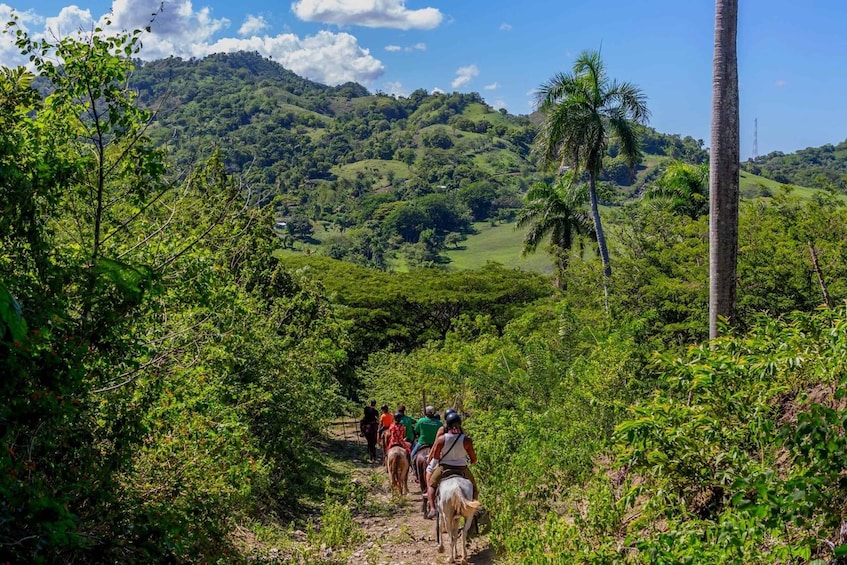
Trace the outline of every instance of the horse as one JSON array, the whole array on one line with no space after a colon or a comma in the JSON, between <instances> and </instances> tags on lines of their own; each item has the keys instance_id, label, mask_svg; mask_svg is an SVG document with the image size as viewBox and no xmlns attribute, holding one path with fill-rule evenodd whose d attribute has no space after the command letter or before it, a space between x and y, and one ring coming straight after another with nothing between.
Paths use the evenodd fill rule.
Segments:
<instances>
[{"instance_id":1,"label":"horse","mask_svg":"<svg viewBox=\"0 0 847 565\"><path fill-rule=\"evenodd\" d=\"M390 437L389 428L385 428L379 436L379 440L382 451L382 459L383 463L388 470L388 459L389 445Z\"/></svg>"},{"instance_id":2,"label":"horse","mask_svg":"<svg viewBox=\"0 0 847 565\"><path fill-rule=\"evenodd\" d=\"M408 477L409 467L407 457L407 453L404 447L396 445L389 449L387 459L388 473L391 483L391 488L395 490L401 495L408 494Z\"/></svg>"},{"instance_id":3,"label":"horse","mask_svg":"<svg viewBox=\"0 0 847 565\"><path fill-rule=\"evenodd\" d=\"M362 435L366 438L368 454L371 462L376 461L376 449L378 425L375 421L370 423L362 423L361 426Z\"/></svg>"},{"instance_id":4,"label":"horse","mask_svg":"<svg viewBox=\"0 0 847 565\"><path fill-rule=\"evenodd\" d=\"M432 446L422 446L416 453L412 464L417 476L420 487L422 498L422 510L424 515L426 515L428 511L427 485L426 480L426 474L427 460Z\"/></svg>"},{"instance_id":5,"label":"horse","mask_svg":"<svg viewBox=\"0 0 847 565\"><path fill-rule=\"evenodd\" d=\"M464 517L464 524L461 531L462 543L462 564L467 565L467 548L468 532L473 521L473 517L480 503L473 500L473 485L469 480L459 476L455 476L441 480L436 503L438 514L436 522L436 537L438 541L438 549L439 553L444 551L443 540L441 533L441 523L447 527L451 537L451 561L455 560L457 556L456 546L459 536L459 518Z\"/></svg>"}]
</instances>

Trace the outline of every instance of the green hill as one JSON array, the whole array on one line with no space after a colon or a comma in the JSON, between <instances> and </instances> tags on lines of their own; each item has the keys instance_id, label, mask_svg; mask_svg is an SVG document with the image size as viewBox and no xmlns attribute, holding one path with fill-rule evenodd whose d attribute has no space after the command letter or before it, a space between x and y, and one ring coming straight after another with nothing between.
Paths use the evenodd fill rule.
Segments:
<instances>
[{"instance_id":1,"label":"green hill","mask_svg":"<svg viewBox=\"0 0 847 565\"><path fill-rule=\"evenodd\" d=\"M550 269L545 254L520 260L520 235L498 225L508 223L522 204L522 195L533 182L553 180L540 171L530 150L540 116L516 116L488 106L478 93L430 94L420 89L403 98L371 93L353 82L333 87L309 81L254 53L217 54L198 60L168 59L142 64L131 79L140 102L157 112L148 132L154 142L166 148L178 171L188 170L218 151L230 173L237 174L258 205L273 205L283 246L311 250L340 259L382 268L440 265L461 269L496 261L545 272ZM603 167L600 191L604 205L615 206L639 197L672 159L701 164L708 158L701 139L663 134L645 126L640 130L644 155L634 172L618 155L613 142ZM842 144L785 156L773 154L745 167L741 186L743 198L755 198L775 195L787 177L774 173L776 163L791 163L794 179L807 180L817 169L806 167L814 161L837 171L847 147ZM795 185L820 186L823 176L816 180ZM457 249L455 239L465 237Z\"/></svg>"},{"instance_id":2,"label":"green hill","mask_svg":"<svg viewBox=\"0 0 847 565\"><path fill-rule=\"evenodd\" d=\"M805 186L822 189L832 187L843 191L847 189L847 139L837 145L828 144L820 147L811 147L789 154L777 151L742 164L745 171L773 180L779 183Z\"/></svg>"}]
</instances>

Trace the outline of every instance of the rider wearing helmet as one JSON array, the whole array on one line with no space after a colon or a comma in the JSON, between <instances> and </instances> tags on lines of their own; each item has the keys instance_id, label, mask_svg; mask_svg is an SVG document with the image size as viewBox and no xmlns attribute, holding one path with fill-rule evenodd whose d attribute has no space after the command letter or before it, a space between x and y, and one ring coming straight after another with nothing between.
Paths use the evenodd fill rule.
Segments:
<instances>
[{"instance_id":1,"label":"rider wearing helmet","mask_svg":"<svg viewBox=\"0 0 847 565\"><path fill-rule=\"evenodd\" d=\"M455 475L460 475L469 480L473 486L473 500L478 499L478 493L475 478L468 468L468 464L475 464L477 460L472 440L463 433L461 426L462 419L458 413L453 412L446 415L445 422L445 432L437 438L431 452L431 458L438 463L429 480L427 495L431 511L425 516L429 519L434 518L436 513L434 503L435 491L445 472Z\"/></svg>"}]
</instances>

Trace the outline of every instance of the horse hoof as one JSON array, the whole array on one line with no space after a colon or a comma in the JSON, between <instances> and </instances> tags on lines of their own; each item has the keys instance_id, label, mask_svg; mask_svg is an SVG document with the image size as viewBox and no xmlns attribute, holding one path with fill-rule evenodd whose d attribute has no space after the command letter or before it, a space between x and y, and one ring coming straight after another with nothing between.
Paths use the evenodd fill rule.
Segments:
<instances>
[{"instance_id":1,"label":"horse hoof","mask_svg":"<svg viewBox=\"0 0 847 565\"><path fill-rule=\"evenodd\" d=\"M442 546L438 546L437 551L439 553L444 553L444 547Z\"/></svg>"}]
</instances>

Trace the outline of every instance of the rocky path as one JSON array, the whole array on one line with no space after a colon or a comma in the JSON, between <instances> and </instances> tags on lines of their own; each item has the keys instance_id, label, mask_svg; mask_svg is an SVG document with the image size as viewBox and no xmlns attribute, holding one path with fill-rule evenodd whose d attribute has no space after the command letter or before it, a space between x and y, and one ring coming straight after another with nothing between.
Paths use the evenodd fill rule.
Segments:
<instances>
[{"instance_id":1,"label":"rocky path","mask_svg":"<svg viewBox=\"0 0 847 565\"><path fill-rule=\"evenodd\" d=\"M361 540L351 551L347 560L347 564L398 565L414 564L418 565L450 563L449 554L449 536L445 541L445 553L437 553L434 520L424 520L421 510L420 488L411 470L408 482L410 493L403 496L390 493L389 482L384 468L381 464L367 462L365 445L348 427L345 435L337 427L332 435L332 452L349 474L355 486L357 511L354 515L363 532ZM472 538L468 550L468 562L480 565L494 563L495 555L484 535L478 538Z\"/></svg>"}]
</instances>

